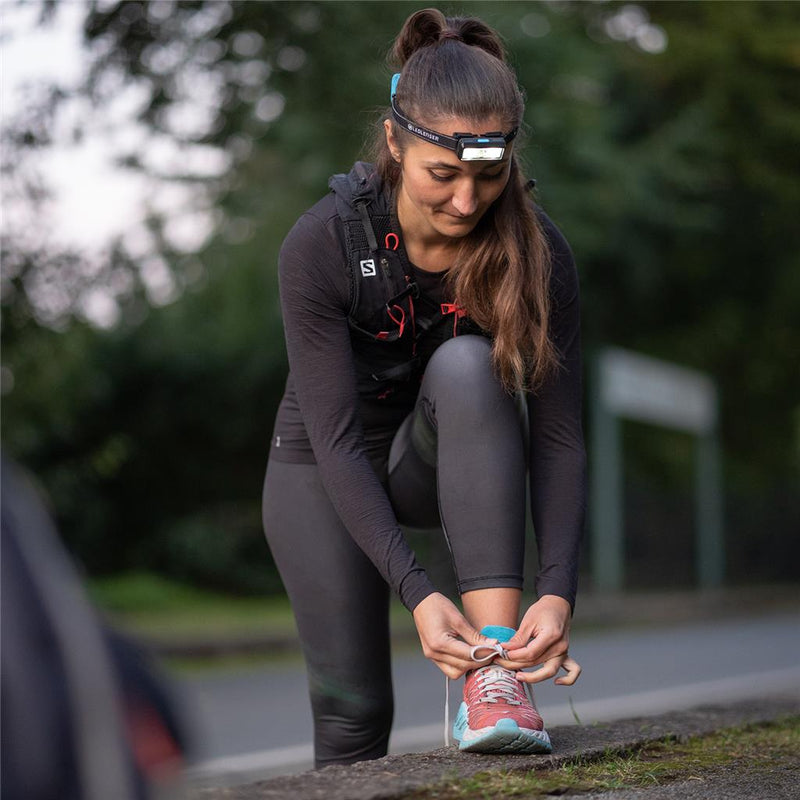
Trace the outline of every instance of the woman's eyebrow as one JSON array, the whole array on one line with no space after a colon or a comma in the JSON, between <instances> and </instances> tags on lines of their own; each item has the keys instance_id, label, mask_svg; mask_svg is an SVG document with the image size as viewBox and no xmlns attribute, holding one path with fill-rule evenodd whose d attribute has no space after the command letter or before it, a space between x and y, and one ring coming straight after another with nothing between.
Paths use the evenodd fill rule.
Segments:
<instances>
[{"instance_id":1,"label":"woman's eyebrow","mask_svg":"<svg viewBox=\"0 0 800 800\"><path fill-rule=\"evenodd\" d=\"M430 161L428 162L424 162L424 166L428 168L441 169L448 169L458 171L462 170L461 169L460 165L455 165L447 162L435 161Z\"/></svg>"},{"instance_id":2,"label":"woman's eyebrow","mask_svg":"<svg viewBox=\"0 0 800 800\"><path fill-rule=\"evenodd\" d=\"M424 162L424 167L431 169L445 169L459 172L463 170L460 165L456 165L446 162L437 161L433 162ZM509 160L508 158L504 158L504 159L487 163L486 168L490 169L498 166L507 164Z\"/></svg>"}]
</instances>

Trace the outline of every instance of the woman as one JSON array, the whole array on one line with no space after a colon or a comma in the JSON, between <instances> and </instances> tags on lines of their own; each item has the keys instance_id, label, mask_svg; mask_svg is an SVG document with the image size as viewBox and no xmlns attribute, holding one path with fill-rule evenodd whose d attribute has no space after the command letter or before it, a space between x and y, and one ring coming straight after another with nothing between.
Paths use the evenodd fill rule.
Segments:
<instances>
[{"instance_id":1,"label":"woman","mask_svg":"<svg viewBox=\"0 0 800 800\"><path fill-rule=\"evenodd\" d=\"M448 18L432 8L409 16L391 52L402 71L392 80L391 107L378 132L375 165L358 163L349 174L332 177L330 193L301 217L285 240L280 257L280 286L290 373L275 425L264 490L264 526L270 546L293 606L307 664L314 720L316 766L380 757L386 753L392 717L388 613L389 588L413 614L424 652L450 679L465 676L464 699L453 730L461 749L482 752L549 752L550 741L524 685L558 675L555 683L573 684L581 669L568 655L569 623L574 600L585 491L585 458L582 438L578 288L573 258L561 234L529 198L514 150L524 104L498 35L476 18ZM403 537L400 525L443 528L456 575L464 613L434 588ZM538 600L520 617L524 543L526 471L529 475L540 567L536 580ZM527 408L528 424L520 424L519 405Z\"/></svg>"}]
</instances>

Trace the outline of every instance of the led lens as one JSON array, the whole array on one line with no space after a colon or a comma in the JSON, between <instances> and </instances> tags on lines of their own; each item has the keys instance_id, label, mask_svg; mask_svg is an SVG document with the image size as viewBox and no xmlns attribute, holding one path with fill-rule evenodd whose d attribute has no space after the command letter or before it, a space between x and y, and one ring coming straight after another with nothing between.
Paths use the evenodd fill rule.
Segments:
<instances>
[{"instance_id":1,"label":"led lens","mask_svg":"<svg viewBox=\"0 0 800 800\"><path fill-rule=\"evenodd\" d=\"M481 147L467 146L462 149L460 156L461 161L483 160L492 161L498 161L503 158L505 147Z\"/></svg>"}]
</instances>

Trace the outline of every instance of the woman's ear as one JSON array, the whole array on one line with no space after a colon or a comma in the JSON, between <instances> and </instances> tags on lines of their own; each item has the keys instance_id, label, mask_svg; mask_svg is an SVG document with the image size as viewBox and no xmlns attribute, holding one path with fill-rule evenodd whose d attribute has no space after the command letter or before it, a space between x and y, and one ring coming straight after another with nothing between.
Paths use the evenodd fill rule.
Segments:
<instances>
[{"instance_id":1,"label":"woman's ear","mask_svg":"<svg viewBox=\"0 0 800 800\"><path fill-rule=\"evenodd\" d=\"M398 147L396 138L394 135L392 123L389 119L383 121L387 144L393 159L400 164L401 159L400 154L400 148Z\"/></svg>"}]
</instances>

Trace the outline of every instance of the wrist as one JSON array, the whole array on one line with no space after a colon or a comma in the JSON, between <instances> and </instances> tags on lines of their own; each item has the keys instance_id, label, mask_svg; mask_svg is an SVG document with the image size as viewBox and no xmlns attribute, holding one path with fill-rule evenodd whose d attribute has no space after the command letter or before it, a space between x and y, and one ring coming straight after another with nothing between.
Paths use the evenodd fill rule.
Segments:
<instances>
[{"instance_id":1,"label":"wrist","mask_svg":"<svg viewBox=\"0 0 800 800\"><path fill-rule=\"evenodd\" d=\"M551 608L564 614L567 619L571 618L572 609L568 600L558 595L550 594L546 594L539 597L536 604L545 607Z\"/></svg>"},{"instance_id":2,"label":"wrist","mask_svg":"<svg viewBox=\"0 0 800 800\"><path fill-rule=\"evenodd\" d=\"M412 617L416 620L420 614L424 614L429 607L436 605L443 596L434 590L425 595L415 606L412 611Z\"/></svg>"}]
</instances>

